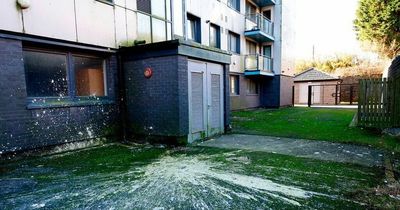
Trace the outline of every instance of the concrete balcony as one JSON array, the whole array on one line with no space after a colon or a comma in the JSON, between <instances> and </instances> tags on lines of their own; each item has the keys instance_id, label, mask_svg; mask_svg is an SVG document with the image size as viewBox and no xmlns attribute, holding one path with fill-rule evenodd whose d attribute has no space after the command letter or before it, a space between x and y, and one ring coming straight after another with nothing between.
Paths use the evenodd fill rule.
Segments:
<instances>
[{"instance_id":1,"label":"concrete balcony","mask_svg":"<svg viewBox=\"0 0 400 210\"><path fill-rule=\"evenodd\" d=\"M256 6L263 7L273 5L275 5L275 0L253 0L254 3L258 5Z\"/></svg>"},{"instance_id":2,"label":"concrete balcony","mask_svg":"<svg viewBox=\"0 0 400 210\"><path fill-rule=\"evenodd\" d=\"M244 75L247 76L258 76L256 75L263 76L273 76L275 75L273 69L273 59L269 57L257 54L253 54L251 55L245 55L245 59L244 60L245 64L245 68Z\"/></svg>"},{"instance_id":3,"label":"concrete balcony","mask_svg":"<svg viewBox=\"0 0 400 210\"><path fill-rule=\"evenodd\" d=\"M266 42L270 42L274 41L273 30L273 23L262 15L260 14L248 14L250 15L246 15L245 26L245 30L244 34L245 36L254 40L260 43Z\"/></svg>"}]
</instances>

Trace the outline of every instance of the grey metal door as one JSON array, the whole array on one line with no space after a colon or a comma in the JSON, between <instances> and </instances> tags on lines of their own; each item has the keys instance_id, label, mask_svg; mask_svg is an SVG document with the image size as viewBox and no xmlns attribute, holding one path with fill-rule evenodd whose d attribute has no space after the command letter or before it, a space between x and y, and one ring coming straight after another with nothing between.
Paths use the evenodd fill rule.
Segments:
<instances>
[{"instance_id":1,"label":"grey metal door","mask_svg":"<svg viewBox=\"0 0 400 210\"><path fill-rule=\"evenodd\" d=\"M222 65L191 60L188 65L189 69L189 128L190 132L189 137L189 142L205 138L222 133L223 131L223 69Z\"/></svg>"}]
</instances>

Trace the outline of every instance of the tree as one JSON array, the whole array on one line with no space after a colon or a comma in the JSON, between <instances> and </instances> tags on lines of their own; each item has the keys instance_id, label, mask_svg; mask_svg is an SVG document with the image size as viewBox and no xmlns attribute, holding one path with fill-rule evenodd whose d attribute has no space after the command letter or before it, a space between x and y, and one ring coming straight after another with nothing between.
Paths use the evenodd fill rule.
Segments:
<instances>
[{"instance_id":1,"label":"tree","mask_svg":"<svg viewBox=\"0 0 400 210\"><path fill-rule=\"evenodd\" d=\"M350 55L339 55L341 56L337 56L320 60L300 60L296 62L296 72L298 73L308 69L313 68L313 67L326 72L331 73L332 73L338 68L350 67L355 65L354 61L358 59L356 56Z\"/></svg>"},{"instance_id":2,"label":"tree","mask_svg":"<svg viewBox=\"0 0 400 210\"><path fill-rule=\"evenodd\" d=\"M354 22L355 29L357 34L357 38L373 51L378 53L382 57L391 59L400 53L400 0L360 0L356 14L356 19Z\"/></svg>"}]
</instances>

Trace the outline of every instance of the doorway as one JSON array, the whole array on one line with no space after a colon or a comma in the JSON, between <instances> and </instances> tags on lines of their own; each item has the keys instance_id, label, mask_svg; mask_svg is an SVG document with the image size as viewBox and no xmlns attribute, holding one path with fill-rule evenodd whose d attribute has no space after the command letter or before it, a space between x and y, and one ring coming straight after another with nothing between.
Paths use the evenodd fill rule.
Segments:
<instances>
[{"instance_id":1,"label":"doorway","mask_svg":"<svg viewBox=\"0 0 400 210\"><path fill-rule=\"evenodd\" d=\"M224 112L223 87L224 87L223 72L223 66L218 64L191 60L189 62L189 132L189 143L193 142L193 141L207 138L224 132L224 120L223 116Z\"/></svg>"}]
</instances>

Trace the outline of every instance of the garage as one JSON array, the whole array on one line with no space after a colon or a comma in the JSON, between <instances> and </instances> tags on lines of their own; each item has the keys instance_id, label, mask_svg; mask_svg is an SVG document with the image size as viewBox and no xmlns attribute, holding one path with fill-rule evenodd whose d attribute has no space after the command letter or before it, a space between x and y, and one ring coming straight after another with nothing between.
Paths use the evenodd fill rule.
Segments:
<instances>
[{"instance_id":1,"label":"garage","mask_svg":"<svg viewBox=\"0 0 400 210\"><path fill-rule=\"evenodd\" d=\"M340 83L340 79L334 76L330 75L326 73L313 68L305 71L299 74L294 77L294 103L300 105L308 104L308 95L309 90L308 89L310 85L312 87L311 92L311 104L335 104L335 91L337 91L336 85Z\"/></svg>"}]
</instances>

